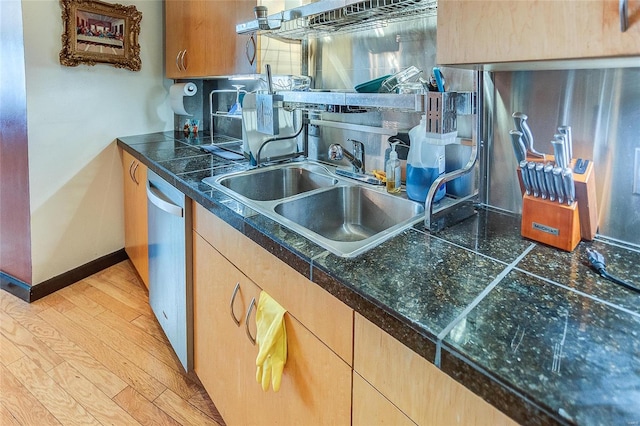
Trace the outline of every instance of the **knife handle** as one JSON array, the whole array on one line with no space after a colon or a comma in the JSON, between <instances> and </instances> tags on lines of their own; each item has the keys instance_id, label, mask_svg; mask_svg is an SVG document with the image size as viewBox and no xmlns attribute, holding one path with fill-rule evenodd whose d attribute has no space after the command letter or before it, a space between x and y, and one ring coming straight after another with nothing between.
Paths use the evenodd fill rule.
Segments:
<instances>
[{"instance_id":1,"label":"knife handle","mask_svg":"<svg viewBox=\"0 0 640 426\"><path fill-rule=\"evenodd\" d=\"M529 175L529 178L534 197L539 197L540 193L536 175L535 170L536 163L534 162L528 162L527 166L527 170Z\"/></svg>"},{"instance_id":2,"label":"knife handle","mask_svg":"<svg viewBox=\"0 0 640 426\"><path fill-rule=\"evenodd\" d=\"M563 179L562 174L562 168L558 167L554 167L552 170L554 182L554 187L556 194L558 203L563 203L564 201Z\"/></svg>"},{"instance_id":3,"label":"knife handle","mask_svg":"<svg viewBox=\"0 0 640 426\"><path fill-rule=\"evenodd\" d=\"M528 116L521 112L514 112L512 115L516 129L523 134L523 140L525 144L527 152L531 156L545 159L544 154L543 154L535 150L533 146L533 136L527 122Z\"/></svg>"},{"instance_id":4,"label":"knife handle","mask_svg":"<svg viewBox=\"0 0 640 426\"><path fill-rule=\"evenodd\" d=\"M547 199L548 195L544 175L544 164L542 163L537 163L535 167L535 171L539 189L540 190L541 198L543 199Z\"/></svg>"},{"instance_id":5,"label":"knife handle","mask_svg":"<svg viewBox=\"0 0 640 426\"><path fill-rule=\"evenodd\" d=\"M558 141L562 142L563 154L564 163L561 167L565 168L570 166L569 153L568 144L568 140L566 135L562 133L557 133L554 135L554 139Z\"/></svg>"},{"instance_id":6,"label":"knife handle","mask_svg":"<svg viewBox=\"0 0 640 426\"><path fill-rule=\"evenodd\" d=\"M522 139L524 135L520 131L514 130L509 131L514 151L518 164L524 160L526 160L526 148L524 143Z\"/></svg>"},{"instance_id":7,"label":"knife handle","mask_svg":"<svg viewBox=\"0 0 640 426\"><path fill-rule=\"evenodd\" d=\"M560 167L562 169L566 168L565 154L564 137L560 138L556 138L550 142L553 147L556 166Z\"/></svg>"},{"instance_id":8,"label":"knife handle","mask_svg":"<svg viewBox=\"0 0 640 426\"><path fill-rule=\"evenodd\" d=\"M562 170L563 187L567 203L567 205L571 205L575 200L575 184L572 171L569 167Z\"/></svg>"},{"instance_id":9,"label":"knife handle","mask_svg":"<svg viewBox=\"0 0 640 426\"><path fill-rule=\"evenodd\" d=\"M567 166L570 167L572 160L573 156L572 139L572 133L571 126L558 126L558 132L563 135L564 135L565 139L566 147L566 156L565 158L567 162Z\"/></svg>"},{"instance_id":10,"label":"knife handle","mask_svg":"<svg viewBox=\"0 0 640 426\"><path fill-rule=\"evenodd\" d=\"M525 188L525 192L527 195L531 195L531 183L529 177L527 166L527 162L526 160L522 160L519 164L521 177Z\"/></svg>"},{"instance_id":11,"label":"knife handle","mask_svg":"<svg viewBox=\"0 0 640 426\"><path fill-rule=\"evenodd\" d=\"M550 163L545 165L543 170L544 172L544 177L549 199L551 201L555 201L556 197L556 192L555 192L553 176L552 169L553 171L553 165Z\"/></svg>"}]
</instances>

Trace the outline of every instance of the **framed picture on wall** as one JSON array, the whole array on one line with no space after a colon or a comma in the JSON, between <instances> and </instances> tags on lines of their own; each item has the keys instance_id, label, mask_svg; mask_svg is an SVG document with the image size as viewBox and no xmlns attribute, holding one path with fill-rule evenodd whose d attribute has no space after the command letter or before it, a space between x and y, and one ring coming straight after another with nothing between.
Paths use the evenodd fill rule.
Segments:
<instances>
[{"instance_id":1,"label":"framed picture on wall","mask_svg":"<svg viewBox=\"0 0 640 426\"><path fill-rule=\"evenodd\" d=\"M92 0L60 0L64 30L62 36L62 49L60 53L60 64L67 66L76 66L80 64L93 65L97 63L107 63L119 68L125 68L135 72L141 70L140 49L138 39L142 14L133 6L125 6L118 4L113 4Z\"/></svg>"}]
</instances>

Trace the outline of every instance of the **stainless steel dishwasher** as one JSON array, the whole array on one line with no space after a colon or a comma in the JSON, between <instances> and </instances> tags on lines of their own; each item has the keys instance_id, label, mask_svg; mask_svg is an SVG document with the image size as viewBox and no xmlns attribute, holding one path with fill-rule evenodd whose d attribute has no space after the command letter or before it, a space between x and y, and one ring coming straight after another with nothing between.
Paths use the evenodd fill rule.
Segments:
<instances>
[{"instance_id":1,"label":"stainless steel dishwasher","mask_svg":"<svg viewBox=\"0 0 640 426\"><path fill-rule=\"evenodd\" d=\"M185 195L149 169L147 187L148 212L149 276L149 297L151 307L175 352L186 371L191 371L193 363L193 327L192 278L191 255L192 251L191 224L191 202Z\"/></svg>"}]
</instances>

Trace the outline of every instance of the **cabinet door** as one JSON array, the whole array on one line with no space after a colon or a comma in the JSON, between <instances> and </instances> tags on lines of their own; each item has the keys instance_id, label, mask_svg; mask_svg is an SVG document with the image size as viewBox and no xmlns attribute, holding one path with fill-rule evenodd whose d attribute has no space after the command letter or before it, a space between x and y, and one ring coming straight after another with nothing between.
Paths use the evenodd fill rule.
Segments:
<instances>
[{"instance_id":1,"label":"cabinet door","mask_svg":"<svg viewBox=\"0 0 640 426\"><path fill-rule=\"evenodd\" d=\"M123 150L122 161L123 165L125 228L125 250L142 280L144 284L148 287L148 242L147 219L147 202L146 191L147 167L135 159L132 155Z\"/></svg>"},{"instance_id":2,"label":"cabinet door","mask_svg":"<svg viewBox=\"0 0 640 426\"><path fill-rule=\"evenodd\" d=\"M284 368L280 390L275 392L271 389L265 393L255 379L255 361L258 347L246 343L247 349L252 355L252 364L247 367L246 400L251 402L247 412L246 424L267 426L279 424L286 425L349 425L351 421L351 368L298 321L288 313L284 316L287 335L288 357ZM253 316L250 321L256 321Z\"/></svg>"},{"instance_id":3,"label":"cabinet door","mask_svg":"<svg viewBox=\"0 0 640 426\"><path fill-rule=\"evenodd\" d=\"M631 56L640 55L640 0L628 0L629 29L621 33L618 0L559 1L510 1L439 0L438 4L437 61L442 65L453 64L497 63L501 62L572 59Z\"/></svg>"},{"instance_id":4,"label":"cabinet door","mask_svg":"<svg viewBox=\"0 0 640 426\"><path fill-rule=\"evenodd\" d=\"M228 425L246 424L247 412L253 402L247 395L248 376L255 375L255 358L245 330L245 318L251 299L260 293L255 284L246 278L199 235L195 231L193 236L194 280L193 287L194 309L194 370ZM251 333L255 337L255 323L249 323Z\"/></svg>"},{"instance_id":5,"label":"cabinet door","mask_svg":"<svg viewBox=\"0 0 640 426\"><path fill-rule=\"evenodd\" d=\"M234 53L229 57L233 60L232 66L236 73L260 73L265 71L259 65L259 50L260 36L256 34L236 34L234 45ZM236 9L235 24L250 21L255 19L254 8L257 4L256 0L237 0L236 5Z\"/></svg>"},{"instance_id":6,"label":"cabinet door","mask_svg":"<svg viewBox=\"0 0 640 426\"><path fill-rule=\"evenodd\" d=\"M360 315L356 313L354 336L354 370L416 423L422 425L440 424L453 425L457 424L472 425L516 425L511 419L441 371L431 363L418 355Z\"/></svg>"},{"instance_id":7,"label":"cabinet door","mask_svg":"<svg viewBox=\"0 0 640 426\"><path fill-rule=\"evenodd\" d=\"M247 0L238 1L230 0L165 0L165 72L167 77L175 79L184 78L195 78L219 75L232 74L236 72L235 65L236 48L239 41L235 31L235 26L238 22L237 11L246 7ZM248 8L253 13L253 6Z\"/></svg>"},{"instance_id":8,"label":"cabinet door","mask_svg":"<svg viewBox=\"0 0 640 426\"><path fill-rule=\"evenodd\" d=\"M285 316L285 325L287 332L288 357L284 369L280 390L276 393L271 389L265 393L256 379L256 360L258 349L247 336L247 325L251 336L255 337L255 305L247 318L252 299L258 300L261 289L250 280L194 230L194 369L228 425L245 424L259 425L288 424L319 424L346 425L350 423L351 413L351 367L339 357L288 312ZM231 315L231 309L241 325L236 324ZM233 293L238 282L239 289L234 298Z\"/></svg>"}]
</instances>

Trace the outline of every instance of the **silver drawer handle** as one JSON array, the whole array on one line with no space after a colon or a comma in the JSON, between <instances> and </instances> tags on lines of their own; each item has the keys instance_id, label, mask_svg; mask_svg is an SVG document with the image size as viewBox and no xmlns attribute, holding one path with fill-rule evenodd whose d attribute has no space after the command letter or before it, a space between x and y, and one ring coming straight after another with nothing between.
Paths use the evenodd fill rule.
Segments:
<instances>
[{"instance_id":1,"label":"silver drawer handle","mask_svg":"<svg viewBox=\"0 0 640 426\"><path fill-rule=\"evenodd\" d=\"M619 0L620 27L621 31L621 32L625 32L627 30L628 26L628 1L626 0Z\"/></svg>"},{"instance_id":2,"label":"silver drawer handle","mask_svg":"<svg viewBox=\"0 0 640 426\"><path fill-rule=\"evenodd\" d=\"M245 48L245 54L250 65L252 66L256 58L257 50L256 42L255 37L255 33L252 33L246 43Z\"/></svg>"},{"instance_id":3,"label":"silver drawer handle","mask_svg":"<svg viewBox=\"0 0 640 426\"><path fill-rule=\"evenodd\" d=\"M230 302L230 313L233 320L239 328L240 324L240 320L235 316L233 309L235 299L240 288L240 284L241 283L237 282L232 294L232 296Z\"/></svg>"},{"instance_id":4,"label":"silver drawer handle","mask_svg":"<svg viewBox=\"0 0 640 426\"><path fill-rule=\"evenodd\" d=\"M253 345L257 344L256 343L256 340L251 334L249 327L249 320L253 309L256 305L256 303L255 298L252 298L252 299L249 306L245 320L245 328L247 336Z\"/></svg>"}]
</instances>

